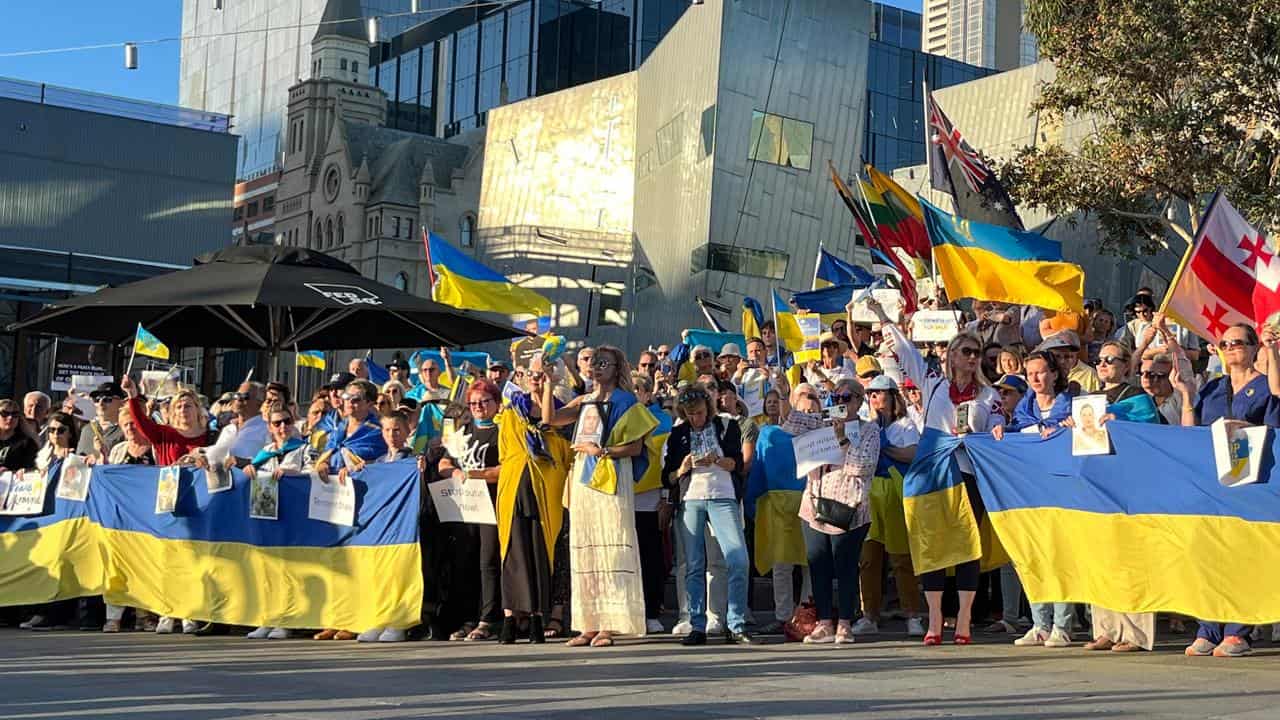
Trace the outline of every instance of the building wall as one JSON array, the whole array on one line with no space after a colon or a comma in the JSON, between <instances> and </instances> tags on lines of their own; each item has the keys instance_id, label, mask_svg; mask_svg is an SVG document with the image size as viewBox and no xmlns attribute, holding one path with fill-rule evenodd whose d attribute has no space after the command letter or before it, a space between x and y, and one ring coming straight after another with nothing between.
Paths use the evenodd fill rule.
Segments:
<instances>
[{"instance_id":1,"label":"building wall","mask_svg":"<svg viewBox=\"0 0 1280 720\"><path fill-rule=\"evenodd\" d=\"M950 0L924 0L922 9L923 13L922 34L922 51L930 54L947 55L948 31L949 26L948 19Z\"/></svg>"},{"instance_id":2,"label":"building wall","mask_svg":"<svg viewBox=\"0 0 1280 720\"><path fill-rule=\"evenodd\" d=\"M229 135L4 98L0 98L0 244L188 265L195 255L226 245L232 204L236 137Z\"/></svg>"},{"instance_id":3,"label":"building wall","mask_svg":"<svg viewBox=\"0 0 1280 720\"><path fill-rule=\"evenodd\" d=\"M972 146L997 159L1011 158L1021 147L1047 143L1076 147L1095 128L1091 118L1075 118L1064 124L1050 123L1030 111L1031 105L1038 97L1041 84L1052 80L1056 71L1048 61L937 91L935 97ZM1098 228L1095 220L1077 214L1056 220L1044 234L1063 243L1064 258L1085 268L1087 296L1101 298L1107 307L1118 312L1138 287L1148 284L1160 292L1176 269L1180 258L1171 253L1139 260L1131 260L1097 253ZM920 167L901 169L895 174L904 185L912 188L921 186L932 202L945 209L951 209L949 197L930 189L924 180L927 169ZM1042 210L1019 206L1019 214L1028 229L1042 228L1053 218Z\"/></svg>"}]
</instances>

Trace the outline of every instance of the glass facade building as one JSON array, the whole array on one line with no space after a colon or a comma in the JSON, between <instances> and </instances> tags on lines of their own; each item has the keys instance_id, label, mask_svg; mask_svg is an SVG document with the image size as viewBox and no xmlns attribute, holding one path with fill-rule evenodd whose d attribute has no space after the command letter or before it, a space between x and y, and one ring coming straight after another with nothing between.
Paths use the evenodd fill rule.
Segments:
<instances>
[{"instance_id":1,"label":"glass facade building","mask_svg":"<svg viewBox=\"0 0 1280 720\"><path fill-rule=\"evenodd\" d=\"M923 80L932 89L944 88L990 75L997 71L921 52L921 14L875 3L873 39L869 42L867 115L863 140L863 152L866 160L886 173L901 167L924 164L926 159L923 96Z\"/></svg>"}]
</instances>

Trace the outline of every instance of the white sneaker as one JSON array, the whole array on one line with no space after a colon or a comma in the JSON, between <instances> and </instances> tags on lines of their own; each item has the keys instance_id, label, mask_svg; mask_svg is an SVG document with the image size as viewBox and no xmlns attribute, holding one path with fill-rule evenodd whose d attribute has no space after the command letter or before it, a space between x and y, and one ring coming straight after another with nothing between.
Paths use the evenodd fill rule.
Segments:
<instances>
[{"instance_id":1,"label":"white sneaker","mask_svg":"<svg viewBox=\"0 0 1280 720\"><path fill-rule=\"evenodd\" d=\"M919 617L912 617L907 620L907 633L909 637L923 637L926 633L926 629L924 624Z\"/></svg>"},{"instance_id":2,"label":"white sneaker","mask_svg":"<svg viewBox=\"0 0 1280 720\"><path fill-rule=\"evenodd\" d=\"M867 635L878 634L879 631L877 623L864 616L854 623L851 631L854 636L863 636Z\"/></svg>"},{"instance_id":3,"label":"white sneaker","mask_svg":"<svg viewBox=\"0 0 1280 720\"><path fill-rule=\"evenodd\" d=\"M1014 646L1040 646L1044 645L1049 636L1049 634L1035 627L1034 626L1021 637L1014 641Z\"/></svg>"},{"instance_id":4,"label":"white sneaker","mask_svg":"<svg viewBox=\"0 0 1280 720\"><path fill-rule=\"evenodd\" d=\"M183 634L193 634L200 628L200 624L191 620L183 620L181 625Z\"/></svg>"},{"instance_id":5,"label":"white sneaker","mask_svg":"<svg viewBox=\"0 0 1280 720\"><path fill-rule=\"evenodd\" d=\"M679 622L672 628L671 633L673 635L687 635L693 631L693 628L690 621L685 620L680 622Z\"/></svg>"},{"instance_id":6,"label":"white sneaker","mask_svg":"<svg viewBox=\"0 0 1280 720\"><path fill-rule=\"evenodd\" d=\"M267 639L272 631L272 628L268 626L262 626L246 634L246 639Z\"/></svg>"},{"instance_id":7,"label":"white sneaker","mask_svg":"<svg viewBox=\"0 0 1280 720\"><path fill-rule=\"evenodd\" d=\"M1069 634L1060 628L1054 627L1043 643L1044 647L1053 648L1062 648L1072 646L1072 640Z\"/></svg>"},{"instance_id":8,"label":"white sneaker","mask_svg":"<svg viewBox=\"0 0 1280 720\"><path fill-rule=\"evenodd\" d=\"M173 634L175 630L175 622L173 618L167 617L162 617L157 623L155 631L158 634Z\"/></svg>"},{"instance_id":9,"label":"white sneaker","mask_svg":"<svg viewBox=\"0 0 1280 720\"><path fill-rule=\"evenodd\" d=\"M382 632L378 638L378 642L384 643L399 642L404 642L407 638L407 634L405 630L401 629L387 628Z\"/></svg>"},{"instance_id":10,"label":"white sneaker","mask_svg":"<svg viewBox=\"0 0 1280 720\"><path fill-rule=\"evenodd\" d=\"M380 627L367 630L358 634L356 640L361 643L370 643L378 641L385 628Z\"/></svg>"},{"instance_id":11,"label":"white sneaker","mask_svg":"<svg viewBox=\"0 0 1280 720\"><path fill-rule=\"evenodd\" d=\"M719 635L724 633L724 626L722 621L718 618L708 618L706 629L707 636Z\"/></svg>"},{"instance_id":12,"label":"white sneaker","mask_svg":"<svg viewBox=\"0 0 1280 720\"><path fill-rule=\"evenodd\" d=\"M290 630L283 627L276 627L271 629L266 638L274 640L287 639L290 637Z\"/></svg>"},{"instance_id":13,"label":"white sneaker","mask_svg":"<svg viewBox=\"0 0 1280 720\"><path fill-rule=\"evenodd\" d=\"M33 624L39 625L44 623L44 617L41 615L34 615L24 622L19 624L19 629L31 629Z\"/></svg>"},{"instance_id":14,"label":"white sneaker","mask_svg":"<svg viewBox=\"0 0 1280 720\"><path fill-rule=\"evenodd\" d=\"M646 634L656 634L665 633L666 631L665 627L659 619L648 619L646 622Z\"/></svg>"}]
</instances>

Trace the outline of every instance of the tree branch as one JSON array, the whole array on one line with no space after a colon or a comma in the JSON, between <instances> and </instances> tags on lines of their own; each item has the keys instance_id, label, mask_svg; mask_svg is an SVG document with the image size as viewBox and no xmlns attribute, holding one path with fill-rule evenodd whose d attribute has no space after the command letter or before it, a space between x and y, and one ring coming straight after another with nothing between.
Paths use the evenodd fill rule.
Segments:
<instances>
[{"instance_id":1,"label":"tree branch","mask_svg":"<svg viewBox=\"0 0 1280 720\"><path fill-rule=\"evenodd\" d=\"M1190 248L1194 241L1194 235L1180 224L1173 222L1164 216L1150 213L1141 213L1124 211L1116 209L1110 209L1106 211L1114 214L1135 219L1153 221L1172 231L1185 241ZM1172 250L1166 241L1160 239L1161 245L1167 250Z\"/></svg>"}]
</instances>

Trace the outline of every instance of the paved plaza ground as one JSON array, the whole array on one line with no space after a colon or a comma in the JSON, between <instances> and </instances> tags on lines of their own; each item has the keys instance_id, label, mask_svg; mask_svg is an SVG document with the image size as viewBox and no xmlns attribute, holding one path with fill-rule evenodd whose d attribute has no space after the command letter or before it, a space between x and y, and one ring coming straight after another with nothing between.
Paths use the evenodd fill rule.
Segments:
<instances>
[{"instance_id":1,"label":"paved plaza ground","mask_svg":"<svg viewBox=\"0 0 1280 720\"><path fill-rule=\"evenodd\" d=\"M1086 653L1078 647L1064 650L1019 649L989 636L973 646L928 648L895 637L849 646L811 647L771 638L761 647L725 646L716 641L703 648L683 649L674 638L623 641L613 649L433 642L369 645L302 640L254 641L230 637L200 638L131 633L110 636L78 632L35 633L7 629L0 632L0 719L19 720L54 718L139 718L201 720L220 718L353 719L392 718L566 718L594 720L772 717L783 718L1231 718L1235 720L1280 719L1280 650L1265 645L1254 656L1233 661L1183 658L1180 638L1171 638L1150 654Z\"/></svg>"}]
</instances>

